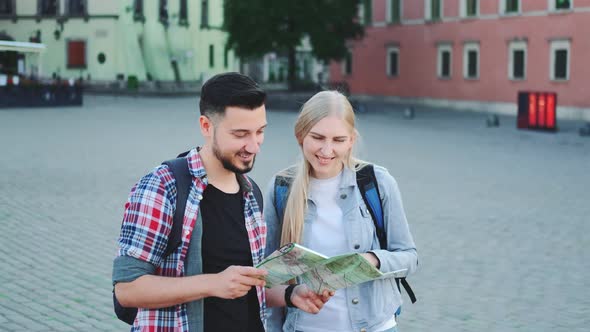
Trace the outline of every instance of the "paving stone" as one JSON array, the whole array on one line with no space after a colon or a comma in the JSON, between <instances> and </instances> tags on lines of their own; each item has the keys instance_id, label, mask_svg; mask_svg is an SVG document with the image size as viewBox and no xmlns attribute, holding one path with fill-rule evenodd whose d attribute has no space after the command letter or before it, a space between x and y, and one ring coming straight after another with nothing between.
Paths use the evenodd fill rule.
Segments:
<instances>
[{"instance_id":1,"label":"paving stone","mask_svg":"<svg viewBox=\"0 0 590 332\"><path fill-rule=\"evenodd\" d=\"M577 135L578 122L560 121L557 134L516 130L514 117L500 116L501 127L485 128L485 114L417 107L414 120L403 120L403 107L369 107L367 113L358 114L360 157L387 167L399 184L408 220L420 254L420 271L409 278L420 301L414 305L405 304L398 324L403 331L586 331L590 314L588 253L590 176L590 140ZM129 327L113 317L111 298L111 271L124 204L132 184L155 166L194 145L203 144L199 134L195 98L139 98L87 96L84 108L0 109L0 244L0 331L33 331L46 326L49 331L129 331ZM298 160L299 149L291 133L296 113L270 109L267 115L266 139L251 176L265 189L272 175Z\"/></svg>"}]
</instances>

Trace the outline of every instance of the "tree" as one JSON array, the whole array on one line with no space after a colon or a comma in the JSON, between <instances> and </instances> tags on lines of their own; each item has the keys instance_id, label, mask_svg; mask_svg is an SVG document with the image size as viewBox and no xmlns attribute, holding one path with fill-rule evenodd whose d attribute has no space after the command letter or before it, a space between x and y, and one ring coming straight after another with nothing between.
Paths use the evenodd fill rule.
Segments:
<instances>
[{"instance_id":1,"label":"tree","mask_svg":"<svg viewBox=\"0 0 590 332\"><path fill-rule=\"evenodd\" d=\"M333 59L338 60L347 55L346 39L361 38L365 31L358 19L358 6L361 0L224 0L224 29L229 35L227 46L233 49L237 56L244 58L260 56L273 51L286 53L288 58L288 80L291 86L295 79L295 62L296 48L305 36L309 37L313 55L318 59L326 61Z\"/></svg>"}]
</instances>

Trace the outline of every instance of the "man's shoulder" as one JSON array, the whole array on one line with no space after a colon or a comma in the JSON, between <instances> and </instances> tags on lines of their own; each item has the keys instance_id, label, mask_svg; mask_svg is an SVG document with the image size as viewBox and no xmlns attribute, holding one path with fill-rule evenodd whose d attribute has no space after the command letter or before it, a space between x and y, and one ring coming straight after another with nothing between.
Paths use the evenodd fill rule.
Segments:
<instances>
[{"instance_id":1,"label":"man's shoulder","mask_svg":"<svg viewBox=\"0 0 590 332\"><path fill-rule=\"evenodd\" d=\"M143 176L140 182L158 183L165 184L173 182L175 181L174 175L168 165L160 164L152 169L150 172Z\"/></svg>"},{"instance_id":2,"label":"man's shoulder","mask_svg":"<svg viewBox=\"0 0 590 332\"><path fill-rule=\"evenodd\" d=\"M167 165L160 165L155 167L148 173L141 177L131 190L130 197L131 201L138 200L138 202L144 201L144 197L152 197L161 196L168 197L176 191L171 188L175 188L175 178L171 171ZM152 202L152 199L148 200Z\"/></svg>"}]
</instances>

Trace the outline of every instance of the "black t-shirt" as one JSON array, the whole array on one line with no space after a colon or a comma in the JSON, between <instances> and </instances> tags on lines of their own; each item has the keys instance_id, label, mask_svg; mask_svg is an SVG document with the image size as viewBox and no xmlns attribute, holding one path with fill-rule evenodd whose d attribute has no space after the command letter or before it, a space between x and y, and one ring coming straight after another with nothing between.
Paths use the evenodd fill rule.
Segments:
<instances>
[{"instance_id":1,"label":"black t-shirt","mask_svg":"<svg viewBox=\"0 0 590 332\"><path fill-rule=\"evenodd\" d=\"M224 193L212 185L208 185L203 194L203 199L200 204L200 211L203 222L202 253L203 273L219 273L231 265L251 266L253 265L249 242L244 217L244 201L242 192L231 194ZM245 326L248 332L264 331L259 312L259 304L254 286L245 297L230 300L213 297L204 298L204 332L217 331L244 331Z\"/></svg>"}]
</instances>

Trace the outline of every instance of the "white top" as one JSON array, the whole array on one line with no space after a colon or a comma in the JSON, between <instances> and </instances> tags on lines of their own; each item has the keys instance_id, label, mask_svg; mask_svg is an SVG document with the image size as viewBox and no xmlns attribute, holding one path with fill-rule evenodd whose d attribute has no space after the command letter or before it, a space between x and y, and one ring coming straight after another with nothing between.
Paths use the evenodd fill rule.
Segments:
<instances>
[{"instance_id":1,"label":"white top","mask_svg":"<svg viewBox=\"0 0 590 332\"><path fill-rule=\"evenodd\" d=\"M343 213L337 203L338 199L339 185L341 181L342 171L337 176L327 179L310 178L309 195L316 205L317 219L312 221L306 234L310 238L305 241L309 248L330 257L350 252L349 251L343 223ZM325 304L318 314L311 314L300 311L296 329L306 332L338 331L343 332L353 331L347 304L345 289L336 291L334 296ZM374 331L383 331L396 326L395 317L393 317L379 326Z\"/></svg>"},{"instance_id":2,"label":"white top","mask_svg":"<svg viewBox=\"0 0 590 332\"><path fill-rule=\"evenodd\" d=\"M342 173L330 179L320 179L310 178L309 195L313 200L317 208L317 219L311 221L311 229L305 233L309 238L305 240L309 248L330 257L348 252L346 236L344 232L343 219L343 214L337 203L338 191ZM309 314L301 311L297 323L296 330L308 332L333 331L353 331L346 301L346 295L344 290L337 290L334 295L324 306L318 314Z\"/></svg>"}]
</instances>

